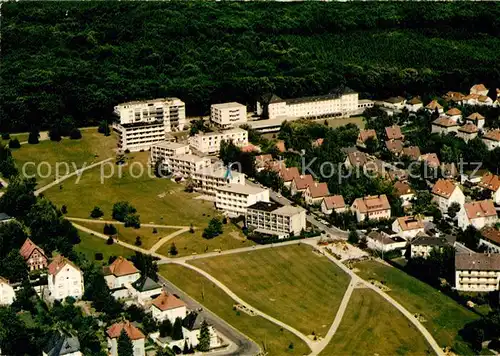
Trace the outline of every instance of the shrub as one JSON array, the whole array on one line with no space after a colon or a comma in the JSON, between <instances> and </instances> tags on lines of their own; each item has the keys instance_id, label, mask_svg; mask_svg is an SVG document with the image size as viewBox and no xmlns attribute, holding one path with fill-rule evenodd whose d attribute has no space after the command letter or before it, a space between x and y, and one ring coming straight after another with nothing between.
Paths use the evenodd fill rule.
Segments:
<instances>
[{"instance_id":1,"label":"shrub","mask_svg":"<svg viewBox=\"0 0 500 356\"><path fill-rule=\"evenodd\" d=\"M73 128L70 133L70 138L74 140L83 138L80 130L76 128Z\"/></svg>"},{"instance_id":2,"label":"shrub","mask_svg":"<svg viewBox=\"0 0 500 356\"><path fill-rule=\"evenodd\" d=\"M113 219L123 222L125 222L125 217L128 215L136 213L137 210L132 205L125 201L121 201L114 204L112 210L112 215Z\"/></svg>"},{"instance_id":3,"label":"shrub","mask_svg":"<svg viewBox=\"0 0 500 356\"><path fill-rule=\"evenodd\" d=\"M16 138L14 138L9 141L9 148L13 149L20 148L21 146L19 140Z\"/></svg>"},{"instance_id":4,"label":"shrub","mask_svg":"<svg viewBox=\"0 0 500 356\"><path fill-rule=\"evenodd\" d=\"M28 138L28 143L31 144L38 144L39 142L39 132L36 130L34 130L30 132Z\"/></svg>"},{"instance_id":5,"label":"shrub","mask_svg":"<svg viewBox=\"0 0 500 356\"><path fill-rule=\"evenodd\" d=\"M135 241L135 245L137 246L141 246L142 245L142 241L140 236L137 236Z\"/></svg>"},{"instance_id":6,"label":"shrub","mask_svg":"<svg viewBox=\"0 0 500 356\"><path fill-rule=\"evenodd\" d=\"M124 223L125 228L126 227L132 227L137 229L140 228L140 219L139 215L135 214L128 214L130 215L126 215Z\"/></svg>"},{"instance_id":7,"label":"shrub","mask_svg":"<svg viewBox=\"0 0 500 356\"><path fill-rule=\"evenodd\" d=\"M61 141L62 137L61 136L60 130L58 128L54 127L49 132L49 136L51 141L55 141L57 142Z\"/></svg>"},{"instance_id":8,"label":"shrub","mask_svg":"<svg viewBox=\"0 0 500 356\"><path fill-rule=\"evenodd\" d=\"M91 217L94 218L98 218L103 216L104 215L101 209L97 206L95 206L92 210L90 214Z\"/></svg>"},{"instance_id":9,"label":"shrub","mask_svg":"<svg viewBox=\"0 0 500 356\"><path fill-rule=\"evenodd\" d=\"M107 242L105 242L109 245L112 245L114 243L114 239L110 236L107 240Z\"/></svg>"},{"instance_id":10,"label":"shrub","mask_svg":"<svg viewBox=\"0 0 500 356\"><path fill-rule=\"evenodd\" d=\"M10 134L8 133L2 133L1 137L2 137L3 140L9 140L10 138Z\"/></svg>"},{"instance_id":11,"label":"shrub","mask_svg":"<svg viewBox=\"0 0 500 356\"><path fill-rule=\"evenodd\" d=\"M178 253L178 251L176 247L175 243L172 243L170 247L169 254L173 256L176 256Z\"/></svg>"},{"instance_id":12,"label":"shrub","mask_svg":"<svg viewBox=\"0 0 500 356\"><path fill-rule=\"evenodd\" d=\"M103 259L103 254L99 252L97 253L95 253L95 260L100 261L104 260Z\"/></svg>"}]
</instances>

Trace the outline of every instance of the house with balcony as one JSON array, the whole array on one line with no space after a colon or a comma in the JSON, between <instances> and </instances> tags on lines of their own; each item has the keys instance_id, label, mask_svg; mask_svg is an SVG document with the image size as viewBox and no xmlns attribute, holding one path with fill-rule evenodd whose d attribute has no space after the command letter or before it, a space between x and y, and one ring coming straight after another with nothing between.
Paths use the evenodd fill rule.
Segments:
<instances>
[{"instance_id":1,"label":"house with balcony","mask_svg":"<svg viewBox=\"0 0 500 356\"><path fill-rule=\"evenodd\" d=\"M500 254L494 253L457 253L455 256L455 287L458 291L473 292L490 292L499 290L500 270Z\"/></svg>"},{"instance_id":2,"label":"house with balcony","mask_svg":"<svg viewBox=\"0 0 500 356\"><path fill-rule=\"evenodd\" d=\"M352 205L351 210L355 213L358 222L364 221L365 219L372 220L386 219L390 218L391 214L391 208L388 200L386 195L380 195L378 196L368 196L361 198L356 198Z\"/></svg>"}]
</instances>

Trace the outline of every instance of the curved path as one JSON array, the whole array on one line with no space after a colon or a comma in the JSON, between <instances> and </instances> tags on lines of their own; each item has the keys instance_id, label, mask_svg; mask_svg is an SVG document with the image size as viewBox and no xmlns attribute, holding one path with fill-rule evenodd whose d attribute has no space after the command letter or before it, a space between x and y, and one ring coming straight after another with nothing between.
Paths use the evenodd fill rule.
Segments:
<instances>
[{"instance_id":1,"label":"curved path","mask_svg":"<svg viewBox=\"0 0 500 356\"><path fill-rule=\"evenodd\" d=\"M181 229L168 235L162 238L152 246L149 250L151 252L155 252L164 244L171 239L183 233L188 232L190 228L189 227L185 227Z\"/></svg>"},{"instance_id":2,"label":"curved path","mask_svg":"<svg viewBox=\"0 0 500 356\"><path fill-rule=\"evenodd\" d=\"M67 220L79 222L89 222L94 223L109 224L124 225L124 223L119 221L113 220L104 220L87 218L69 217L65 217ZM179 229L190 228L189 226L181 225L169 225L155 224L141 223L141 227L149 227L166 228ZM192 228L196 229L196 226Z\"/></svg>"}]
</instances>

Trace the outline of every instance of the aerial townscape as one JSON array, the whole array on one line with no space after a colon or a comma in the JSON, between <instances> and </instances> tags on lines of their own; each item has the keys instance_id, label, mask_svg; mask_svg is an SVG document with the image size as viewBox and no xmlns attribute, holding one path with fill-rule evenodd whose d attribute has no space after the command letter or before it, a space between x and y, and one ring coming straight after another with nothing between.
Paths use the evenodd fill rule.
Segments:
<instances>
[{"instance_id":1,"label":"aerial townscape","mask_svg":"<svg viewBox=\"0 0 500 356\"><path fill-rule=\"evenodd\" d=\"M500 343L500 6L496 3L348 3L88 2L46 3L7 2L2 5L2 57L0 97L0 355L80 356L267 355L499 355Z\"/></svg>"}]
</instances>

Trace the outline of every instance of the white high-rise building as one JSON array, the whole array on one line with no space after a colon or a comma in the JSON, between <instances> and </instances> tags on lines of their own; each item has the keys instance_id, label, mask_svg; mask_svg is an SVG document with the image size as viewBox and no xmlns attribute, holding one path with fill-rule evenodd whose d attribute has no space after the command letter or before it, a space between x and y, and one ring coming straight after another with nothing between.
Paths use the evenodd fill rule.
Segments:
<instances>
[{"instance_id":1,"label":"white high-rise building","mask_svg":"<svg viewBox=\"0 0 500 356\"><path fill-rule=\"evenodd\" d=\"M195 172L207 167L210 166L211 162L210 158L206 157L200 157L196 155L188 154L183 155L176 155L166 158L166 164L167 168L175 175L178 175L184 177L191 177Z\"/></svg>"},{"instance_id":2,"label":"white high-rise building","mask_svg":"<svg viewBox=\"0 0 500 356\"><path fill-rule=\"evenodd\" d=\"M225 129L236 127L247 122L247 113L246 106L242 104L235 102L230 102L228 103L224 103L211 105L211 113L210 120L220 128Z\"/></svg>"},{"instance_id":3,"label":"white high-rise building","mask_svg":"<svg viewBox=\"0 0 500 356\"><path fill-rule=\"evenodd\" d=\"M220 149L221 141L231 141L235 145L239 147L243 147L248 145L248 133L245 129L235 128L233 129L226 130L218 132L199 133L189 138L189 143L192 148L204 154L218 154Z\"/></svg>"},{"instance_id":4,"label":"white high-rise building","mask_svg":"<svg viewBox=\"0 0 500 356\"><path fill-rule=\"evenodd\" d=\"M162 142L156 143L151 146L150 163L153 165L159 160L166 164L167 158L171 157L175 155L187 155L191 154L191 150L189 144L185 143L184 144L180 143L163 141Z\"/></svg>"},{"instance_id":5,"label":"white high-rise building","mask_svg":"<svg viewBox=\"0 0 500 356\"><path fill-rule=\"evenodd\" d=\"M234 184L228 184L224 186L218 187L216 191L216 208L223 210L230 217L235 217L246 214L247 208L259 201L269 202L269 189L262 188L248 185Z\"/></svg>"},{"instance_id":6,"label":"white high-rise building","mask_svg":"<svg viewBox=\"0 0 500 356\"><path fill-rule=\"evenodd\" d=\"M137 151L149 149L153 143L162 141L166 139L166 133L176 131L182 131L186 123L185 110L185 104L179 98L164 98L145 101L135 101L123 103L115 106L114 112L119 118L119 122L113 123L113 129L119 134L118 148L122 150Z\"/></svg>"},{"instance_id":7,"label":"white high-rise building","mask_svg":"<svg viewBox=\"0 0 500 356\"><path fill-rule=\"evenodd\" d=\"M275 235L281 238L289 237L291 233L298 237L303 229L304 231L306 227L306 210L301 207L294 207L290 205L284 206L278 203L272 202L264 202L260 201L248 207L246 215L246 224L249 229L254 229L258 232L271 235Z\"/></svg>"},{"instance_id":8,"label":"white high-rise building","mask_svg":"<svg viewBox=\"0 0 500 356\"><path fill-rule=\"evenodd\" d=\"M230 171L219 162L218 162L197 171L192 174L192 178L195 183L195 190L210 195L216 195L216 191L218 187L224 186L230 183L245 185L245 174L232 170Z\"/></svg>"}]
</instances>

